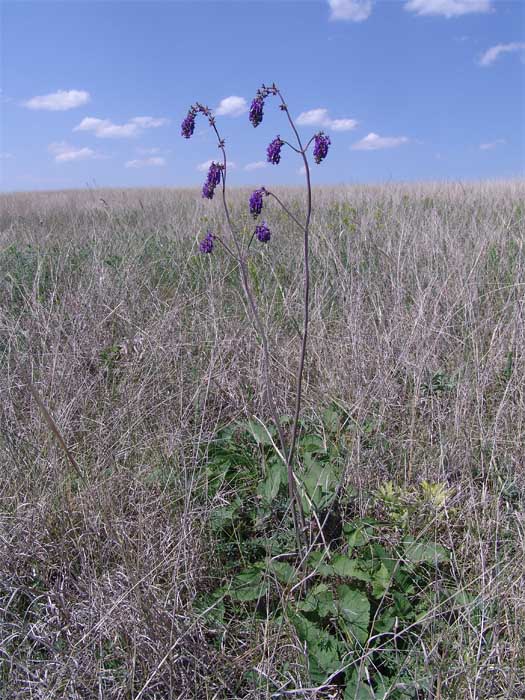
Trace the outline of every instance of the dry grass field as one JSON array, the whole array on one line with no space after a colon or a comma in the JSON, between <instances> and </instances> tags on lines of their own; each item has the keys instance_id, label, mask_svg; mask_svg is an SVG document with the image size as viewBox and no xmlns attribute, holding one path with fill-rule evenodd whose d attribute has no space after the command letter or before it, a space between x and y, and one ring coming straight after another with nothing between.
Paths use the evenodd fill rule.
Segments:
<instances>
[{"instance_id":1,"label":"dry grass field","mask_svg":"<svg viewBox=\"0 0 525 700\"><path fill-rule=\"evenodd\" d=\"M239 572L234 566L247 554L241 541L229 560L213 520L236 502L235 488L204 489L202 477L218 431L253 417L271 423L264 401L260 343L248 320L237 269L219 246L210 257L198 253L198 242L210 227L217 232L224 225L219 202L205 202L195 190L98 190L0 195L0 696L6 700L127 700L305 698L449 700L523 700L525 685L525 182L355 186L313 190L311 327L305 377L304 428L327 442L326 409L343 416L336 435L344 519L372 517L417 539L424 532L448 552L446 567L428 584L433 593L457 586L453 605L435 604L413 619L411 643L396 648L399 684L390 691L337 686L317 688L308 675L305 642L285 614L290 588L280 587L280 604L271 608L246 602L240 615L222 607L222 616L211 617L202 601ZM302 311L301 237L277 206L268 200L264 211L274 233L268 246L256 245L250 264L251 283L268 327L279 412L292 413ZM26 385L30 376L82 471L73 471ZM251 232L246 189L230 193L236 215ZM303 210L302 190L284 189L279 193L293 212ZM367 645L353 650L352 663L368 664Z\"/></svg>"}]
</instances>

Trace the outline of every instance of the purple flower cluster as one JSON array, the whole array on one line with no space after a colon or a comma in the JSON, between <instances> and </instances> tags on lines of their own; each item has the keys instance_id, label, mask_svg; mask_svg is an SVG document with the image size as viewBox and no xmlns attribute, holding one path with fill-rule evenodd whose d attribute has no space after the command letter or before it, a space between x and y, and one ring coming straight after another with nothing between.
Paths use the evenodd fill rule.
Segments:
<instances>
[{"instance_id":1,"label":"purple flower cluster","mask_svg":"<svg viewBox=\"0 0 525 700\"><path fill-rule=\"evenodd\" d=\"M314 149L313 153L315 162L318 164L327 156L329 146L331 142L329 136L325 135L324 132L320 132L315 135L315 142Z\"/></svg>"},{"instance_id":2,"label":"purple flower cluster","mask_svg":"<svg viewBox=\"0 0 525 700\"><path fill-rule=\"evenodd\" d=\"M255 219L261 213L263 204L263 196L267 194L265 188L261 188L254 191L250 197L249 204L250 212Z\"/></svg>"},{"instance_id":3,"label":"purple flower cluster","mask_svg":"<svg viewBox=\"0 0 525 700\"><path fill-rule=\"evenodd\" d=\"M209 107L197 102L189 108L187 115L183 121L181 127L181 133L183 137L188 139L194 134L195 122L196 117L199 112L208 118L210 126L214 126L215 122L212 112Z\"/></svg>"},{"instance_id":4,"label":"purple flower cluster","mask_svg":"<svg viewBox=\"0 0 525 700\"><path fill-rule=\"evenodd\" d=\"M213 199L215 188L220 182L221 177L221 173L223 166L217 163L212 162L209 168L207 178L203 186L202 191L202 196L209 199Z\"/></svg>"},{"instance_id":5,"label":"purple flower cluster","mask_svg":"<svg viewBox=\"0 0 525 700\"><path fill-rule=\"evenodd\" d=\"M267 148L267 162L274 164L279 164L281 156L281 149L285 142L280 139L280 136L277 136L269 145Z\"/></svg>"},{"instance_id":6,"label":"purple flower cluster","mask_svg":"<svg viewBox=\"0 0 525 700\"><path fill-rule=\"evenodd\" d=\"M278 94L277 88L273 84L270 88L264 85L258 89L256 95L251 104L249 115L249 119L253 126L256 127L262 122L263 116L264 100L269 95L274 95Z\"/></svg>"},{"instance_id":7,"label":"purple flower cluster","mask_svg":"<svg viewBox=\"0 0 525 700\"><path fill-rule=\"evenodd\" d=\"M209 230L206 236L200 243L199 248L201 253L208 254L213 251L215 237Z\"/></svg>"},{"instance_id":8,"label":"purple flower cluster","mask_svg":"<svg viewBox=\"0 0 525 700\"><path fill-rule=\"evenodd\" d=\"M255 234L258 240L263 243L267 243L271 237L271 233L265 221L261 224L256 226L255 230Z\"/></svg>"},{"instance_id":9,"label":"purple flower cluster","mask_svg":"<svg viewBox=\"0 0 525 700\"><path fill-rule=\"evenodd\" d=\"M257 95L253 100L251 104L249 115L249 119L253 126L256 127L261 123L263 119L263 115L264 99L262 95Z\"/></svg>"},{"instance_id":10,"label":"purple flower cluster","mask_svg":"<svg viewBox=\"0 0 525 700\"><path fill-rule=\"evenodd\" d=\"M195 126L195 121L197 110L192 106L189 110L186 117L183 121L181 127L181 133L184 138L189 139L193 134Z\"/></svg>"}]
</instances>

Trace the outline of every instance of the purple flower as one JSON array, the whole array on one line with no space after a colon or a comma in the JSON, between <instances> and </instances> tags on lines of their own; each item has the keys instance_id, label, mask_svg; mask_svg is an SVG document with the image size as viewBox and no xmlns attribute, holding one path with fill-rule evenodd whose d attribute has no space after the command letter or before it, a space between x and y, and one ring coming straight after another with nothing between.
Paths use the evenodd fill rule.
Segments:
<instances>
[{"instance_id":1,"label":"purple flower","mask_svg":"<svg viewBox=\"0 0 525 700\"><path fill-rule=\"evenodd\" d=\"M274 164L279 164L281 156L280 151L284 143L278 135L269 145L267 148L267 162Z\"/></svg>"},{"instance_id":2,"label":"purple flower","mask_svg":"<svg viewBox=\"0 0 525 700\"><path fill-rule=\"evenodd\" d=\"M262 122L263 116L264 99L262 95L257 95L253 100L251 104L249 115L249 119L255 128Z\"/></svg>"},{"instance_id":3,"label":"purple flower","mask_svg":"<svg viewBox=\"0 0 525 700\"><path fill-rule=\"evenodd\" d=\"M256 218L261 213L263 204L263 197L266 193L266 191L263 187L259 189L254 191L250 197L249 204L250 209L250 213Z\"/></svg>"},{"instance_id":4,"label":"purple flower","mask_svg":"<svg viewBox=\"0 0 525 700\"><path fill-rule=\"evenodd\" d=\"M196 113L193 107L189 110L185 119L183 120L181 128L181 133L183 137L189 139L192 135L194 131L195 125L195 121Z\"/></svg>"},{"instance_id":5,"label":"purple flower","mask_svg":"<svg viewBox=\"0 0 525 700\"><path fill-rule=\"evenodd\" d=\"M200 243L199 248L201 253L207 254L213 252L214 242L215 237L209 230L206 236Z\"/></svg>"},{"instance_id":6,"label":"purple flower","mask_svg":"<svg viewBox=\"0 0 525 700\"><path fill-rule=\"evenodd\" d=\"M271 237L271 233L265 221L261 224L256 226L255 230L255 234L259 241L263 243L267 243Z\"/></svg>"},{"instance_id":7,"label":"purple flower","mask_svg":"<svg viewBox=\"0 0 525 700\"><path fill-rule=\"evenodd\" d=\"M207 178L203 186L202 192L202 196L209 199L213 199L215 188L220 182L221 177L221 173L223 166L217 163L212 162L209 168Z\"/></svg>"},{"instance_id":8,"label":"purple flower","mask_svg":"<svg viewBox=\"0 0 525 700\"><path fill-rule=\"evenodd\" d=\"M328 152L328 148L331 142L329 136L325 135L324 132L320 132L315 135L315 144L313 153L315 162L319 165L324 158L325 158Z\"/></svg>"}]
</instances>

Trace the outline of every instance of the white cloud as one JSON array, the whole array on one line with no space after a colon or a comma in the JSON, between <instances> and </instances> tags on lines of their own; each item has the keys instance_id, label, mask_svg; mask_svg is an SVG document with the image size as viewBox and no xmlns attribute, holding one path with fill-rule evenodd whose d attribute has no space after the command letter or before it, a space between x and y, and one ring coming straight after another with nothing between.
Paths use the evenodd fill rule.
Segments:
<instances>
[{"instance_id":1,"label":"white cloud","mask_svg":"<svg viewBox=\"0 0 525 700\"><path fill-rule=\"evenodd\" d=\"M440 16L451 18L473 13L486 13L492 11L492 0L408 0L404 6L405 10L413 12L421 16L427 15Z\"/></svg>"},{"instance_id":2,"label":"white cloud","mask_svg":"<svg viewBox=\"0 0 525 700\"><path fill-rule=\"evenodd\" d=\"M496 148L497 146L502 145L506 143L506 139L496 139L495 141L491 142L483 143L479 145L480 150L491 150Z\"/></svg>"},{"instance_id":3,"label":"white cloud","mask_svg":"<svg viewBox=\"0 0 525 700\"><path fill-rule=\"evenodd\" d=\"M143 155L153 155L161 153L161 149L157 147L146 148L140 147L135 150L140 154Z\"/></svg>"},{"instance_id":4,"label":"white cloud","mask_svg":"<svg viewBox=\"0 0 525 700\"><path fill-rule=\"evenodd\" d=\"M358 123L355 119L336 119L331 121L327 127L335 131L346 131L354 129Z\"/></svg>"},{"instance_id":5,"label":"white cloud","mask_svg":"<svg viewBox=\"0 0 525 700\"><path fill-rule=\"evenodd\" d=\"M13 158L13 154L12 154L8 152L1 152L0 155L0 160L7 160Z\"/></svg>"},{"instance_id":6,"label":"white cloud","mask_svg":"<svg viewBox=\"0 0 525 700\"><path fill-rule=\"evenodd\" d=\"M136 124L141 128L145 129L150 128L155 128L163 126L168 124L169 120L165 118L155 118L147 116L143 116L141 117L136 117L130 120L132 123Z\"/></svg>"},{"instance_id":7,"label":"white cloud","mask_svg":"<svg viewBox=\"0 0 525 700\"><path fill-rule=\"evenodd\" d=\"M296 122L298 125L305 126L327 126L330 122L327 108L317 108L302 113L297 117Z\"/></svg>"},{"instance_id":8,"label":"white cloud","mask_svg":"<svg viewBox=\"0 0 525 700\"><path fill-rule=\"evenodd\" d=\"M306 175L306 168L303 164L297 171L298 174L301 175Z\"/></svg>"},{"instance_id":9,"label":"white cloud","mask_svg":"<svg viewBox=\"0 0 525 700\"><path fill-rule=\"evenodd\" d=\"M257 162L252 162L245 165L244 170L247 171L252 171L265 168L268 166L268 163L264 161L255 161Z\"/></svg>"},{"instance_id":10,"label":"white cloud","mask_svg":"<svg viewBox=\"0 0 525 700\"><path fill-rule=\"evenodd\" d=\"M317 108L302 113L296 118L296 123L301 126L321 126L336 131L346 131L354 129L358 123L356 120L347 118L341 119L331 119L328 110L325 108Z\"/></svg>"},{"instance_id":11,"label":"white cloud","mask_svg":"<svg viewBox=\"0 0 525 700\"><path fill-rule=\"evenodd\" d=\"M365 20L371 15L373 2L371 0L327 0L331 10L330 17L331 20L342 20L358 22Z\"/></svg>"},{"instance_id":12,"label":"white cloud","mask_svg":"<svg viewBox=\"0 0 525 700\"><path fill-rule=\"evenodd\" d=\"M209 160L197 165L197 170L201 172L207 172L213 161L214 162L221 162L219 161L215 161ZM232 169L236 169L237 166L235 162L231 161L232 162L227 162L227 166L228 170Z\"/></svg>"},{"instance_id":13,"label":"white cloud","mask_svg":"<svg viewBox=\"0 0 525 700\"><path fill-rule=\"evenodd\" d=\"M36 110L63 111L75 108L84 105L90 101L90 95L87 91L71 90L61 90L46 95L36 96L22 104L29 109Z\"/></svg>"},{"instance_id":14,"label":"white cloud","mask_svg":"<svg viewBox=\"0 0 525 700\"><path fill-rule=\"evenodd\" d=\"M221 100L214 113L218 116L229 116L236 117L241 115L248 111L248 107L245 98L237 96L230 96Z\"/></svg>"},{"instance_id":15,"label":"white cloud","mask_svg":"<svg viewBox=\"0 0 525 700\"><path fill-rule=\"evenodd\" d=\"M525 58L525 42L513 42L506 44L501 44L491 47L484 53L479 62L480 66L487 66L493 64L501 54L505 53L520 52L524 52L522 58Z\"/></svg>"},{"instance_id":16,"label":"white cloud","mask_svg":"<svg viewBox=\"0 0 525 700\"><path fill-rule=\"evenodd\" d=\"M124 124L114 124L109 120L90 117L85 118L72 130L77 131L92 131L99 138L128 138L138 136L144 129L155 128L168 124L170 120L163 118L156 118L145 116L143 117L134 117Z\"/></svg>"},{"instance_id":17,"label":"white cloud","mask_svg":"<svg viewBox=\"0 0 525 700\"><path fill-rule=\"evenodd\" d=\"M382 137L372 132L354 144L351 148L354 150L376 150L396 147L409 142L408 138L403 136L401 137Z\"/></svg>"},{"instance_id":18,"label":"white cloud","mask_svg":"<svg viewBox=\"0 0 525 700\"><path fill-rule=\"evenodd\" d=\"M98 159L106 157L88 148L77 148L65 142L57 142L49 144L48 151L53 154L56 162L69 162L83 160Z\"/></svg>"},{"instance_id":19,"label":"white cloud","mask_svg":"<svg viewBox=\"0 0 525 700\"><path fill-rule=\"evenodd\" d=\"M128 161L124 164L126 168L139 168L153 166L160 167L158 166L163 166L167 163L164 157L155 156L143 159L137 159Z\"/></svg>"}]
</instances>

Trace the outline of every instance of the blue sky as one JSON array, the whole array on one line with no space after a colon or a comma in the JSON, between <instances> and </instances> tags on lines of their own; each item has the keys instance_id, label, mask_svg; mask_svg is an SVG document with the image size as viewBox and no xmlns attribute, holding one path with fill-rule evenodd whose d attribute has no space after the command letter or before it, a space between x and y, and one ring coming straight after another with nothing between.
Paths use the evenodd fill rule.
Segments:
<instances>
[{"instance_id":1,"label":"blue sky","mask_svg":"<svg viewBox=\"0 0 525 700\"><path fill-rule=\"evenodd\" d=\"M359 0L168 2L3 2L1 12L1 189L6 190L81 188L88 186L197 186L205 179L204 164L219 155L211 132L201 119L191 140L180 138L180 124L190 104L198 99L221 113L218 122L234 166L230 173L230 184L301 184L299 157L287 149L278 167L265 163L267 145L277 134L291 138L276 99L268 98L263 123L254 130L245 111L261 82L278 83L305 139L322 128L333 141L328 159L314 169L314 184L420 180L446 180L524 177L525 173L525 3L519 0Z\"/></svg>"}]
</instances>

